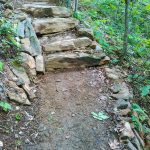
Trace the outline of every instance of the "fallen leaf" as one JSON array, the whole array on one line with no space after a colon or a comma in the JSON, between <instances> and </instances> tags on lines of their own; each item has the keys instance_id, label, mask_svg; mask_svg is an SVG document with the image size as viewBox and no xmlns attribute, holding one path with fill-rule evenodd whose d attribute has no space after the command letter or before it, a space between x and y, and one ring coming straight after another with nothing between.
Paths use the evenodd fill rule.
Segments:
<instances>
[{"instance_id":1,"label":"fallen leaf","mask_svg":"<svg viewBox=\"0 0 150 150\"><path fill-rule=\"evenodd\" d=\"M105 114L106 113L100 112L98 113L92 112L91 113L93 117L94 118L100 120L100 121L105 120L109 118L110 117Z\"/></svg>"}]
</instances>

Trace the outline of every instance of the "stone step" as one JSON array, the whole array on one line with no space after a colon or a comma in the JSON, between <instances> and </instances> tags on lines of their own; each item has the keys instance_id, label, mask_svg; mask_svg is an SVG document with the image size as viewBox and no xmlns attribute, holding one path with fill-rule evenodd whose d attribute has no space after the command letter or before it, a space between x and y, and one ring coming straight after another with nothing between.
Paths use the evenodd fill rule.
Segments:
<instances>
[{"instance_id":1,"label":"stone step","mask_svg":"<svg viewBox=\"0 0 150 150\"><path fill-rule=\"evenodd\" d=\"M78 25L79 21L73 18L44 18L40 19L36 19L33 21L33 25L37 34L41 35L44 34L48 34L60 32L66 31L74 28Z\"/></svg>"},{"instance_id":2,"label":"stone step","mask_svg":"<svg viewBox=\"0 0 150 150\"><path fill-rule=\"evenodd\" d=\"M60 52L62 53L49 54L45 59L45 63L46 71L52 71L56 69L64 69L79 68L83 68L87 67L98 66L100 65L102 60L106 57L105 54L101 53L87 54L89 53L82 52L78 52L74 53L70 52Z\"/></svg>"},{"instance_id":3,"label":"stone step","mask_svg":"<svg viewBox=\"0 0 150 150\"><path fill-rule=\"evenodd\" d=\"M50 43L46 44L43 45L43 51L46 53L51 53L65 51L74 50L80 48L84 48L89 46L92 45L92 40L86 37L81 37L83 38L71 39L63 40Z\"/></svg>"},{"instance_id":4,"label":"stone step","mask_svg":"<svg viewBox=\"0 0 150 150\"><path fill-rule=\"evenodd\" d=\"M34 17L38 18L43 17L65 17L63 18L67 17L70 17L71 15L71 14L70 10L64 7L56 6L52 6L46 3L47 4L41 3L32 3L30 4L24 4L22 9L21 10L33 16Z\"/></svg>"}]
</instances>

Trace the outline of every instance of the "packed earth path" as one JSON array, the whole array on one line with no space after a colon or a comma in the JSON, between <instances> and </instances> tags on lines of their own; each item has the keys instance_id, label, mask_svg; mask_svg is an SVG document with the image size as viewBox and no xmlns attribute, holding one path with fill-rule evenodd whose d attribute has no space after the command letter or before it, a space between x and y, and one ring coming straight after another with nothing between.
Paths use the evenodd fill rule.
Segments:
<instances>
[{"instance_id":1,"label":"packed earth path","mask_svg":"<svg viewBox=\"0 0 150 150\"><path fill-rule=\"evenodd\" d=\"M114 139L114 124L112 120L111 114L113 106L112 107L113 100L109 98L109 84L105 77L103 69L97 68L90 68L92 69L79 70L75 70L68 72L64 72L48 73L39 79L39 87L41 100L40 101L39 112L37 116L39 120L38 137L37 144L26 145L23 149L32 150L30 149L47 150L76 150L109 150L110 148L108 143ZM107 114L110 118L106 120L102 121L97 120L92 117L91 112L103 112Z\"/></svg>"},{"instance_id":2,"label":"packed earth path","mask_svg":"<svg viewBox=\"0 0 150 150\"><path fill-rule=\"evenodd\" d=\"M2 138L4 142L4 149L13 150L17 149L22 150L109 150L113 149L118 150L122 149L122 144L118 143L117 137L115 133L116 118L114 118L114 108L120 108L126 110L121 112L126 115L130 111L128 108L131 104L127 101L132 98L132 95L130 89L123 79L126 73L120 70L120 67L110 69L108 65L110 58L106 56L101 47L98 43L94 41L92 30L86 28L78 22L79 21L72 17L71 12L67 8L58 6L45 0L44 2L36 1L31 2L30 0L15 10L15 13L19 15L20 22L18 24L18 35L21 39L21 43L23 47L23 51L22 55L24 59L24 63L26 68L29 79L25 80L25 85L22 86L22 83L15 84L9 81L8 87L11 86L11 89L15 85L17 90L23 89L26 101L20 99L17 96L14 98L14 93L9 95L12 99L18 98L18 102L29 106L16 106L14 111L8 114L9 118L6 122L3 116L1 118L3 126L0 126L0 129L4 130L11 126L11 135L3 134ZM127 131L123 132L122 137L133 138L132 130L129 123L122 123L127 124ZM7 74L15 74L19 78L24 79L25 75L19 73L12 68L13 73L8 72ZM25 86L27 80L29 85L35 87L31 91ZM23 118L15 114L19 112ZM37 98L33 95L33 90L36 94ZM129 146L133 148L132 143ZM34 100L30 101L31 100L34 96ZM30 80L33 82L30 84Z\"/></svg>"},{"instance_id":3,"label":"packed earth path","mask_svg":"<svg viewBox=\"0 0 150 150\"><path fill-rule=\"evenodd\" d=\"M37 144L28 144L24 146L24 149L53 150L73 150L77 149L84 150L110 150L109 141L114 140L113 134L114 130L113 122L111 116L113 99L110 99L109 84L105 77L104 70L101 68L81 69L75 69L98 65L103 58L105 64L105 56L107 61L107 56L100 52L95 52L96 50L92 49L92 40L87 37L77 37L76 31L74 31L74 27L78 24L78 21L72 18L67 18L71 16L68 10L62 7L55 8L55 6L46 5L43 3L32 3L23 5L26 13L30 13L34 17L39 17L33 21L34 28L38 35L45 35L39 38L44 51L46 72L48 71L45 75L38 79L39 95L40 99L39 108L39 112L37 116L39 123ZM109 119L100 121L93 118L91 112L101 112L106 113L109 117ZM48 12L53 14L51 15L57 18L43 18L49 15ZM92 33L89 32L88 36L92 37ZM54 69L60 69L61 71L54 71ZM63 71L61 69L69 69L73 69Z\"/></svg>"}]
</instances>

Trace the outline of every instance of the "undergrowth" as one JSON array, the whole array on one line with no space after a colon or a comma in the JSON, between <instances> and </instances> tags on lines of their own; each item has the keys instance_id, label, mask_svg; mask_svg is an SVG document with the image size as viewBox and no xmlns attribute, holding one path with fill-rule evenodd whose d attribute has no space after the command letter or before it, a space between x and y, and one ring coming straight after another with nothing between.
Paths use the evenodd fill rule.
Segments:
<instances>
[{"instance_id":1,"label":"undergrowth","mask_svg":"<svg viewBox=\"0 0 150 150\"><path fill-rule=\"evenodd\" d=\"M4 13L5 7L4 9L3 5L0 5L0 74L3 74L4 70L5 60L6 62L6 60L12 64L14 64L14 62L19 62L19 55L20 45L16 38L17 36L17 34L16 29L14 25L13 20L12 20L8 18L4 17ZM2 100L0 96L0 108L2 108L2 110L6 111L6 112L12 109L11 105L10 104L6 102L7 101L3 99Z\"/></svg>"},{"instance_id":2,"label":"undergrowth","mask_svg":"<svg viewBox=\"0 0 150 150\"><path fill-rule=\"evenodd\" d=\"M0 42L1 40L0 46L1 52L0 50L0 55L1 57L6 59L7 58L13 58L17 56L18 54L20 45L19 44L16 39L16 30L11 20L4 18L6 17L1 17L0 20Z\"/></svg>"}]
</instances>

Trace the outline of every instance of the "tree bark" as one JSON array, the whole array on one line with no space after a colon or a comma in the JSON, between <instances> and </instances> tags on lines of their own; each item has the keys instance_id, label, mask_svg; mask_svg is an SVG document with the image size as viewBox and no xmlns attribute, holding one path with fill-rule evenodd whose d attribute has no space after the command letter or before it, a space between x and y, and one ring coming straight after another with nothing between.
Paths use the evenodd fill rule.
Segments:
<instances>
[{"instance_id":1,"label":"tree bark","mask_svg":"<svg viewBox=\"0 0 150 150\"><path fill-rule=\"evenodd\" d=\"M78 9L78 0L75 0L75 11L74 9L75 13Z\"/></svg>"},{"instance_id":2,"label":"tree bark","mask_svg":"<svg viewBox=\"0 0 150 150\"><path fill-rule=\"evenodd\" d=\"M126 55L128 51L128 39L129 25L129 8L130 0L125 0L125 25L124 38L123 49L122 56L121 60L122 58L121 62L123 60Z\"/></svg>"}]
</instances>

